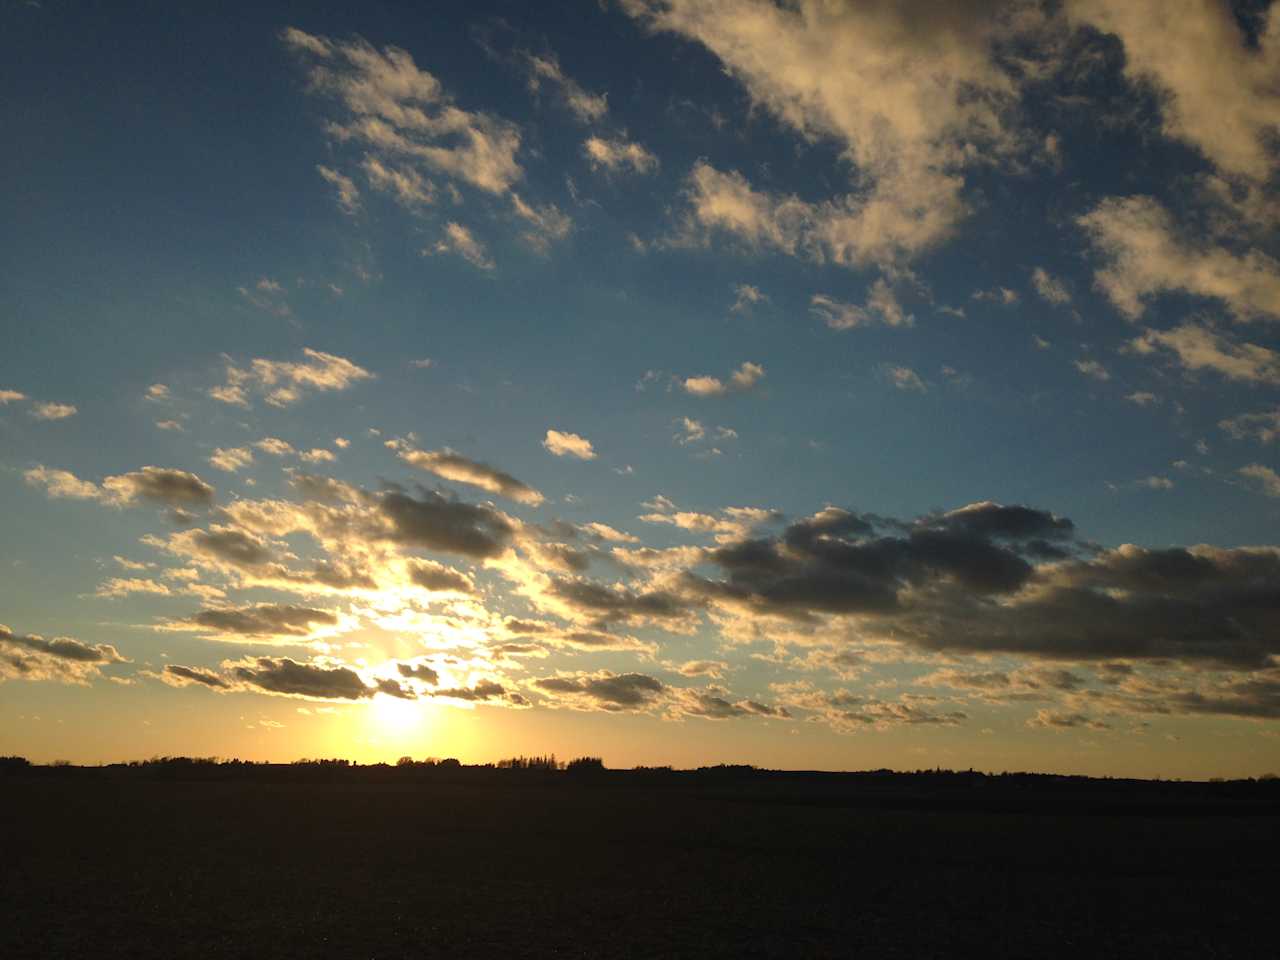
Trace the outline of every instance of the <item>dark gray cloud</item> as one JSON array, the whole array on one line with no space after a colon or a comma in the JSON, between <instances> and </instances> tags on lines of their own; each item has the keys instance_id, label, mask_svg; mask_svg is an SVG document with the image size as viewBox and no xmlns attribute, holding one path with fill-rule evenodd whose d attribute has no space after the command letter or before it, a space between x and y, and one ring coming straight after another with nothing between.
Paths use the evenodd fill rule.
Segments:
<instances>
[{"instance_id":1,"label":"dark gray cloud","mask_svg":"<svg viewBox=\"0 0 1280 960\"><path fill-rule=\"evenodd\" d=\"M407 679L415 679L434 686L439 682L439 676L436 670L425 663L410 664L406 663L398 663L397 668L400 675Z\"/></svg>"},{"instance_id":2,"label":"dark gray cloud","mask_svg":"<svg viewBox=\"0 0 1280 960\"><path fill-rule=\"evenodd\" d=\"M585 705L612 711L643 708L655 700L667 688L659 680L643 674L631 673L616 675L606 673L597 675L583 675L567 677L548 677L535 680L534 686L545 693L564 696L571 700L580 700Z\"/></svg>"},{"instance_id":3,"label":"dark gray cloud","mask_svg":"<svg viewBox=\"0 0 1280 960\"><path fill-rule=\"evenodd\" d=\"M274 553L264 540L243 530L227 526L214 526L207 530L196 530L184 535L184 545L189 543L197 555L242 568L253 568L262 566L274 560Z\"/></svg>"},{"instance_id":4,"label":"dark gray cloud","mask_svg":"<svg viewBox=\"0 0 1280 960\"><path fill-rule=\"evenodd\" d=\"M752 700L731 701L723 691L714 688L704 691L686 689L679 692L680 709L684 714L711 719L733 719L749 717L760 717L780 719L788 719L792 716L786 708L778 706L771 706Z\"/></svg>"},{"instance_id":5,"label":"dark gray cloud","mask_svg":"<svg viewBox=\"0 0 1280 960\"><path fill-rule=\"evenodd\" d=\"M338 621L337 616L327 611L299 606L275 604L261 604L237 608L214 608L202 610L181 623L225 633L253 637L272 637L276 636L307 637L317 625L335 625Z\"/></svg>"},{"instance_id":6,"label":"dark gray cloud","mask_svg":"<svg viewBox=\"0 0 1280 960\"><path fill-rule=\"evenodd\" d=\"M662 619L683 617L701 604L694 598L668 591L653 591L646 593L636 593L625 588L612 588L591 581L555 579L552 583L549 592L579 610L598 615L601 620L623 619L635 616Z\"/></svg>"},{"instance_id":7,"label":"dark gray cloud","mask_svg":"<svg viewBox=\"0 0 1280 960\"><path fill-rule=\"evenodd\" d=\"M230 689L230 684L216 674L206 670L173 664L167 664L164 669L165 674L182 682L196 683L214 689Z\"/></svg>"},{"instance_id":8,"label":"dark gray cloud","mask_svg":"<svg viewBox=\"0 0 1280 960\"><path fill-rule=\"evenodd\" d=\"M79 663L100 664L128 662L111 644L90 645L69 637L58 637L47 639L41 636L16 634L7 626L0 624L0 646L6 646L12 649L31 651L40 655Z\"/></svg>"},{"instance_id":9,"label":"dark gray cloud","mask_svg":"<svg viewBox=\"0 0 1280 960\"><path fill-rule=\"evenodd\" d=\"M475 587L470 578L463 573L441 564L425 560L412 559L407 562L409 577L413 583L430 591L440 592L451 591L468 594L475 593Z\"/></svg>"},{"instance_id":10,"label":"dark gray cloud","mask_svg":"<svg viewBox=\"0 0 1280 960\"><path fill-rule=\"evenodd\" d=\"M421 500L394 489L382 495L380 505L382 512L391 525L389 539L402 545L449 552L480 559L497 556L507 548L514 534L514 526L507 517L495 509L484 505L473 505L448 498L434 491L422 491Z\"/></svg>"},{"instance_id":11,"label":"dark gray cloud","mask_svg":"<svg viewBox=\"0 0 1280 960\"><path fill-rule=\"evenodd\" d=\"M485 679L468 688L459 688L439 689L432 691L432 696L443 697L475 702L502 698L506 693L505 688L499 683Z\"/></svg>"},{"instance_id":12,"label":"dark gray cloud","mask_svg":"<svg viewBox=\"0 0 1280 960\"><path fill-rule=\"evenodd\" d=\"M144 466L140 470L104 479L102 486L114 498L127 502L140 498L176 507L187 506L207 506L213 502L215 489L193 473L181 470Z\"/></svg>"},{"instance_id":13,"label":"dark gray cloud","mask_svg":"<svg viewBox=\"0 0 1280 960\"><path fill-rule=\"evenodd\" d=\"M106 665L128 662L111 644L87 644L70 637L57 637L50 639L37 635L18 634L6 625L0 624L0 679L43 680L76 684L86 684L100 676L100 668Z\"/></svg>"},{"instance_id":14,"label":"dark gray cloud","mask_svg":"<svg viewBox=\"0 0 1280 960\"><path fill-rule=\"evenodd\" d=\"M357 673L346 667L332 667L298 663L292 659L262 657L233 667L233 676L244 685L274 694L322 700L357 700L371 697L378 689L366 686Z\"/></svg>"}]
</instances>

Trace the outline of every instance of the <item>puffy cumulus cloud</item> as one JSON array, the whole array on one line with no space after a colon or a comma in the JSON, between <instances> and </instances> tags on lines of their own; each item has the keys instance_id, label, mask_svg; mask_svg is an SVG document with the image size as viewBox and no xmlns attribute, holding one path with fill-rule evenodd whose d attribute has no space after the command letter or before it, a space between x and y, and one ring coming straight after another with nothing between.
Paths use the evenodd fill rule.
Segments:
<instances>
[{"instance_id":1,"label":"puffy cumulus cloud","mask_svg":"<svg viewBox=\"0 0 1280 960\"><path fill-rule=\"evenodd\" d=\"M295 362L253 358L247 367L238 366L227 357L225 382L209 390L210 397L227 404L248 407L250 393L259 393L271 406L286 407L299 401L308 392L344 391L360 381L372 379L374 375L346 358L304 347L304 360Z\"/></svg>"},{"instance_id":2,"label":"puffy cumulus cloud","mask_svg":"<svg viewBox=\"0 0 1280 960\"><path fill-rule=\"evenodd\" d=\"M361 39L337 41L290 27L281 32L281 42L307 60L311 91L331 97L339 106L339 116L327 124L327 131L338 143L357 143L385 162L398 161L428 169L493 194L503 194L524 174L515 157L522 142L518 128L506 120L481 112L470 112L458 106L433 74L418 68L409 52L389 45L380 51Z\"/></svg>"},{"instance_id":3,"label":"puffy cumulus cloud","mask_svg":"<svg viewBox=\"0 0 1280 960\"><path fill-rule=\"evenodd\" d=\"M1219 421L1218 427L1236 440L1240 440L1252 437L1264 445L1274 442L1280 435L1280 407L1275 410L1242 414Z\"/></svg>"},{"instance_id":4,"label":"puffy cumulus cloud","mask_svg":"<svg viewBox=\"0 0 1280 960\"><path fill-rule=\"evenodd\" d=\"M505 472L478 461L471 460L447 448L434 451L416 450L403 441L393 440L386 442L388 448L395 450L402 461L447 480L467 484L527 505L535 506L541 504L545 498L540 492Z\"/></svg>"},{"instance_id":5,"label":"puffy cumulus cloud","mask_svg":"<svg viewBox=\"0 0 1280 960\"><path fill-rule=\"evenodd\" d=\"M555 54L549 52L541 55L525 52L519 58L526 74L529 91L536 93L546 86L556 91L567 109L583 124L595 123L604 119L608 112L607 94L595 94L588 91L564 72Z\"/></svg>"},{"instance_id":6,"label":"puffy cumulus cloud","mask_svg":"<svg viewBox=\"0 0 1280 960\"><path fill-rule=\"evenodd\" d=\"M174 469L146 466L129 473L105 477L100 485L79 478L67 471L38 466L24 472L26 483L44 487L49 497L63 499L93 500L114 506L125 506L143 500L178 508L207 507L213 503L215 492L213 487L191 472Z\"/></svg>"},{"instance_id":7,"label":"puffy cumulus cloud","mask_svg":"<svg viewBox=\"0 0 1280 960\"><path fill-rule=\"evenodd\" d=\"M842 302L824 294L814 294L810 299L810 310L831 329L844 330L880 324L891 327L909 327L914 325L914 317L905 312L889 284L882 277L873 283L865 304L859 305Z\"/></svg>"},{"instance_id":8,"label":"puffy cumulus cloud","mask_svg":"<svg viewBox=\"0 0 1280 960\"><path fill-rule=\"evenodd\" d=\"M253 463L253 453L249 448L245 447L237 448L215 448L213 454L208 458L208 462L217 469L227 472L234 472Z\"/></svg>"},{"instance_id":9,"label":"puffy cumulus cloud","mask_svg":"<svg viewBox=\"0 0 1280 960\"><path fill-rule=\"evenodd\" d=\"M1264 17L1255 44L1248 41L1230 4L1211 2L1185 2L1178 5L1175 17L1161 0L1068 0L1064 8L1069 19L1118 36L1125 48L1125 74L1132 80L1151 83L1165 95L1161 102L1163 127L1167 135L1191 144L1225 172L1265 181L1276 166L1275 139L1280 121L1280 91L1274 79L1280 74L1280 26L1275 16Z\"/></svg>"},{"instance_id":10,"label":"puffy cumulus cloud","mask_svg":"<svg viewBox=\"0 0 1280 960\"><path fill-rule=\"evenodd\" d=\"M56 637L48 639L38 635L17 634L8 626L0 624L0 682L8 679L58 682L85 685L101 676L101 667L111 664L130 662L111 644L87 644L71 637Z\"/></svg>"},{"instance_id":11,"label":"puffy cumulus cloud","mask_svg":"<svg viewBox=\"0 0 1280 960\"><path fill-rule=\"evenodd\" d=\"M1095 274L1095 284L1125 316L1133 320L1142 316L1149 300L1163 294L1178 293L1218 300L1240 321L1280 315L1280 263L1257 248L1240 253L1180 234L1167 210L1149 196L1105 198L1096 208L1076 219L1105 263Z\"/></svg>"},{"instance_id":12,"label":"puffy cumulus cloud","mask_svg":"<svg viewBox=\"0 0 1280 960\"><path fill-rule=\"evenodd\" d=\"M588 618L602 624L612 621L639 620L643 622L675 621L689 618L690 614L703 604L698 598L671 590L655 589L644 591L637 591L618 585L608 585L583 579L572 580L552 578L543 599L558 601L565 613L574 618Z\"/></svg>"},{"instance_id":13,"label":"puffy cumulus cloud","mask_svg":"<svg viewBox=\"0 0 1280 960\"><path fill-rule=\"evenodd\" d=\"M477 239L468 228L454 221L450 221L445 226L443 235L433 247L425 249L423 253L455 253L477 268L486 271L493 271L496 266L483 243Z\"/></svg>"},{"instance_id":14,"label":"puffy cumulus cloud","mask_svg":"<svg viewBox=\"0 0 1280 960\"><path fill-rule=\"evenodd\" d=\"M406 561L406 569L409 579L413 584L431 592L450 592L470 595L476 592L475 584L469 576L462 572L437 562L423 559L411 558Z\"/></svg>"},{"instance_id":15,"label":"puffy cumulus cloud","mask_svg":"<svg viewBox=\"0 0 1280 960\"><path fill-rule=\"evenodd\" d=\"M765 372L763 365L748 361L730 374L727 380L708 375L695 376L684 379L681 385L686 392L697 397L721 396L730 392L742 392L750 390L764 378Z\"/></svg>"},{"instance_id":16,"label":"puffy cumulus cloud","mask_svg":"<svg viewBox=\"0 0 1280 960\"><path fill-rule=\"evenodd\" d=\"M166 625L169 629L209 631L220 639L230 638L256 643L268 640L286 643L306 642L332 633L332 628L338 627L341 621L339 616L329 611L285 604L271 604L267 603L241 607L217 607L204 609L188 618L171 621Z\"/></svg>"},{"instance_id":17,"label":"puffy cumulus cloud","mask_svg":"<svg viewBox=\"0 0 1280 960\"><path fill-rule=\"evenodd\" d=\"M969 209L963 197L963 168L1009 158L1024 150L1023 138L1009 123L1019 97L1018 70L1006 67L997 51L1016 37L1034 34L1044 25L1035 5L998 0L941 6L929 2L838 4L809 0L783 5L763 0L626 0L623 8L652 29L672 32L702 44L719 58L758 103L807 140L832 140L842 149L860 189L821 204L757 193L741 176L698 164L690 180L691 224L706 230L728 230L749 241L840 263L888 262L912 257L949 236Z\"/></svg>"},{"instance_id":18,"label":"puffy cumulus cloud","mask_svg":"<svg viewBox=\"0 0 1280 960\"><path fill-rule=\"evenodd\" d=\"M294 447L286 441L273 437L266 437L252 443L252 446L265 453L275 456L281 457L294 455L296 451Z\"/></svg>"},{"instance_id":19,"label":"puffy cumulus cloud","mask_svg":"<svg viewBox=\"0 0 1280 960\"><path fill-rule=\"evenodd\" d=\"M1209 370L1235 381L1273 385L1280 383L1280 353L1258 345L1234 339L1210 327L1193 323L1185 323L1166 331L1148 329L1129 343L1128 347L1133 353L1144 356L1158 355L1168 357L1185 369L1191 371Z\"/></svg>"},{"instance_id":20,"label":"puffy cumulus cloud","mask_svg":"<svg viewBox=\"0 0 1280 960\"><path fill-rule=\"evenodd\" d=\"M673 436L677 443L684 446L703 440L706 436L706 427L701 421L687 417L681 417L676 421L677 433Z\"/></svg>"},{"instance_id":21,"label":"puffy cumulus cloud","mask_svg":"<svg viewBox=\"0 0 1280 960\"><path fill-rule=\"evenodd\" d=\"M53 402L38 402L33 405L29 414L35 419L43 421L54 421L66 419L76 415L78 408L72 404Z\"/></svg>"},{"instance_id":22,"label":"puffy cumulus cloud","mask_svg":"<svg viewBox=\"0 0 1280 960\"><path fill-rule=\"evenodd\" d=\"M542 446L555 456L573 456L583 460L590 460L595 458L596 454L590 441L578 434L549 429L546 433Z\"/></svg>"},{"instance_id":23,"label":"puffy cumulus cloud","mask_svg":"<svg viewBox=\"0 0 1280 960\"><path fill-rule=\"evenodd\" d=\"M1064 305L1070 303L1072 298L1063 281L1051 275L1043 267L1036 267L1032 274L1032 285L1041 298L1054 305Z\"/></svg>"},{"instance_id":24,"label":"puffy cumulus cloud","mask_svg":"<svg viewBox=\"0 0 1280 960\"><path fill-rule=\"evenodd\" d=\"M336 201L343 212L352 216L360 210L360 198L359 189L351 178L329 167L322 165L317 165L316 170L322 178L334 188Z\"/></svg>"},{"instance_id":25,"label":"puffy cumulus cloud","mask_svg":"<svg viewBox=\"0 0 1280 960\"><path fill-rule=\"evenodd\" d=\"M647 174L655 172L659 165L658 158L641 144L621 138L605 138L591 135L583 144L583 153L592 169L605 171L611 174L627 171L638 174Z\"/></svg>"},{"instance_id":26,"label":"puffy cumulus cloud","mask_svg":"<svg viewBox=\"0 0 1280 960\"><path fill-rule=\"evenodd\" d=\"M714 720L722 720L743 718L790 719L792 715L785 707L770 705L750 699L730 699L730 694L721 688L712 686L704 690L688 688L669 688L671 695L671 712L683 715Z\"/></svg>"}]
</instances>

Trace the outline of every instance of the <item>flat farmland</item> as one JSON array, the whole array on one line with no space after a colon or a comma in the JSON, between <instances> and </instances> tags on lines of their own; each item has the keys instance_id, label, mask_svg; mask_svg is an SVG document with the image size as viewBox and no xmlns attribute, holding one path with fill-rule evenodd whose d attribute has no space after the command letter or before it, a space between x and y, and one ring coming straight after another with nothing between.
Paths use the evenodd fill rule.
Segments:
<instances>
[{"instance_id":1,"label":"flat farmland","mask_svg":"<svg viewBox=\"0 0 1280 960\"><path fill-rule=\"evenodd\" d=\"M1274 949L1274 876L1280 840L1273 810L1073 811L1071 797L1046 805L1045 812L877 797L784 784L649 785L628 779L581 783L510 777L471 782L181 782L138 778L21 776L0 781L0 957L852 957L1259 957Z\"/></svg>"}]
</instances>

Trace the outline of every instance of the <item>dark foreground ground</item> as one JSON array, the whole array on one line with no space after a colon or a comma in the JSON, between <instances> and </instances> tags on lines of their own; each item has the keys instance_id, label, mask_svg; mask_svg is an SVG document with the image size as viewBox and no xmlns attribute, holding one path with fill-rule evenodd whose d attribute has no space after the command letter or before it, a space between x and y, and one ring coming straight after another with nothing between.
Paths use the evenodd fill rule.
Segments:
<instances>
[{"instance_id":1,"label":"dark foreground ground","mask_svg":"<svg viewBox=\"0 0 1280 960\"><path fill-rule=\"evenodd\" d=\"M31 773L0 779L0 957L403 957L1264 957L1276 949L1274 884L1280 843L1275 791L1024 791L1003 785L957 782L945 791L904 779L891 784L764 778L489 777L473 779L300 782L272 778L201 781L121 776L40 776Z\"/></svg>"}]
</instances>

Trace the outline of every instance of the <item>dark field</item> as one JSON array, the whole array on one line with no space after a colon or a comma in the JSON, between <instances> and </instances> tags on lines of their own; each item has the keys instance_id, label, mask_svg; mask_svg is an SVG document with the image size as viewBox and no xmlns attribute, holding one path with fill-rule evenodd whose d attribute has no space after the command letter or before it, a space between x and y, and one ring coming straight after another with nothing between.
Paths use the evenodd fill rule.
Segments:
<instances>
[{"instance_id":1,"label":"dark field","mask_svg":"<svg viewBox=\"0 0 1280 960\"><path fill-rule=\"evenodd\" d=\"M876 783L830 778L565 777L506 776L318 782L242 778L206 782L97 774L0 777L0 957L672 957L1259 957L1275 955L1276 793L1261 784L1235 791L1036 789L958 781L945 788L907 777Z\"/></svg>"}]
</instances>

